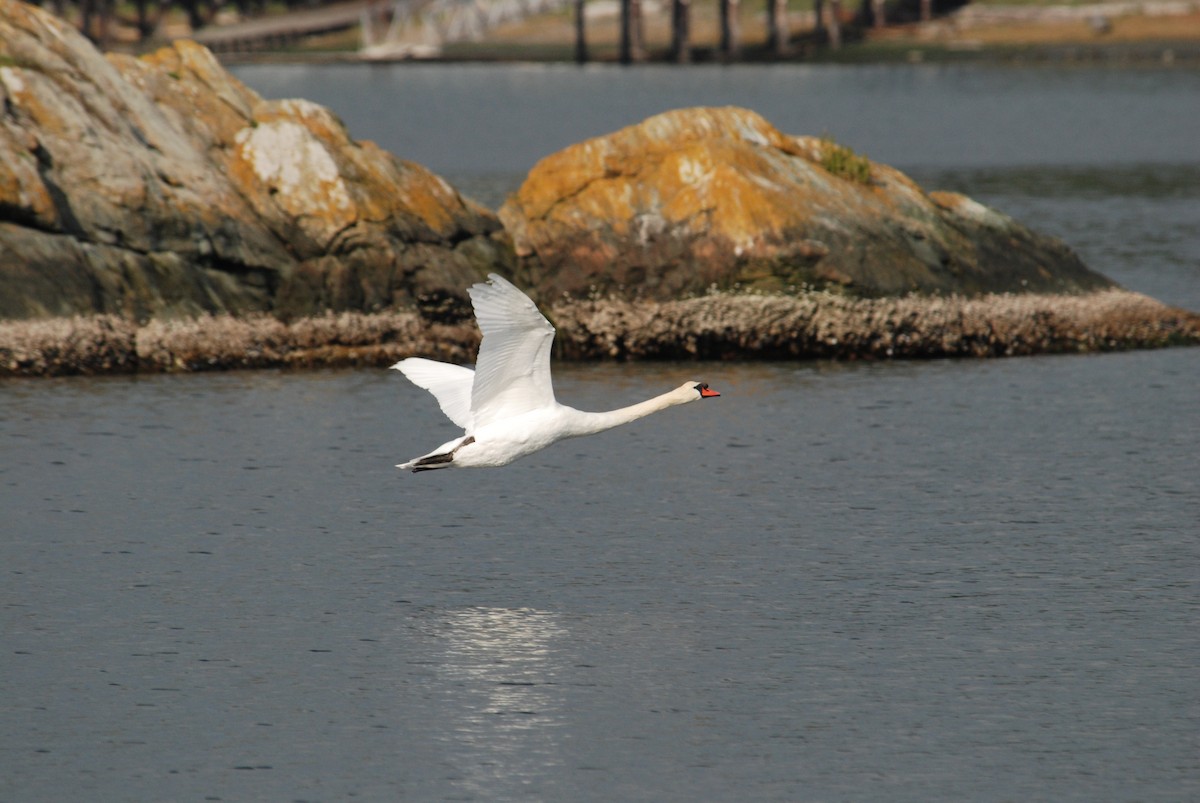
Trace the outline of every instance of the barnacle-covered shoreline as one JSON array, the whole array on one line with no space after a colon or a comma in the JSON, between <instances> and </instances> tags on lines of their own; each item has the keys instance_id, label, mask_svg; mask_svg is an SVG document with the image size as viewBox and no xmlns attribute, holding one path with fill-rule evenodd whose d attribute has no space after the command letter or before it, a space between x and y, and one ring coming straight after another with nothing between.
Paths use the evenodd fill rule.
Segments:
<instances>
[{"instance_id":1,"label":"barnacle-covered shoreline","mask_svg":"<svg viewBox=\"0 0 1200 803\"><path fill-rule=\"evenodd\" d=\"M633 301L610 298L557 302L546 310L557 327L556 356L576 360L611 359L917 359L1092 352L1200 344L1200 316L1120 288L1081 295L1004 294L973 297L915 295L896 298L860 299L820 292L785 295L714 294L675 301ZM473 322L432 323L413 311L390 312L329 314L284 322L269 315L235 316L224 315L140 323L111 315L0 322L0 376L47 376L179 372L263 368L311 368L341 366L383 366L407 356L419 355L456 362L472 362L480 335Z\"/></svg>"}]
</instances>

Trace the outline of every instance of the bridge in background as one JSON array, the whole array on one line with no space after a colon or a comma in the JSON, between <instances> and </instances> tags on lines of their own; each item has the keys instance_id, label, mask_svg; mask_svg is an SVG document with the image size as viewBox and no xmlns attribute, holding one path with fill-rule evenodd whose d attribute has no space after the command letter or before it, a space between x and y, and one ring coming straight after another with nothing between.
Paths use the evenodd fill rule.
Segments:
<instances>
[{"instance_id":1,"label":"bridge in background","mask_svg":"<svg viewBox=\"0 0 1200 803\"><path fill-rule=\"evenodd\" d=\"M384 7L374 6L363 18L363 56L376 59L436 57L446 43L479 40L494 27L573 6L576 61L588 61L585 0L393 0ZM620 60L624 63L643 61L647 55L642 31L642 0L620 0ZM841 43L842 0L815 0L815 11L792 16L792 22L802 22L836 49ZM690 51L690 11L693 0L670 0L671 50L673 61L688 62ZM740 56L740 0L718 0L721 32L719 50L723 59L734 60ZM788 54L790 42L787 0L767 0L767 50L779 56ZM884 0L860 0L870 16L881 22L884 18Z\"/></svg>"},{"instance_id":2,"label":"bridge in background","mask_svg":"<svg viewBox=\"0 0 1200 803\"><path fill-rule=\"evenodd\" d=\"M362 58L378 60L436 58L449 43L481 40L491 29L532 16L558 12L570 6L574 9L576 61L588 61L585 0L353 0L275 16L256 18L230 24L201 27L192 38L218 53L245 53L283 49L306 37L356 28L361 30ZM644 61L647 55L642 35L642 0L619 0L621 38L618 58L625 63ZM841 41L842 0L815 0L816 11L790 17L792 24L801 21L836 49ZM767 50L782 57L790 51L788 0L767 0ZM690 52L689 19L693 0L670 0L671 52L674 61L687 62ZM740 0L718 0L721 30L720 55L729 61L740 56ZM875 20L883 20L884 0L862 0L864 9L873 9Z\"/></svg>"},{"instance_id":3,"label":"bridge in background","mask_svg":"<svg viewBox=\"0 0 1200 803\"><path fill-rule=\"evenodd\" d=\"M77 20L81 30L104 48L112 44L117 27L131 28L138 42L186 35L218 53L246 53L285 50L304 39L323 34L359 29L363 58L376 59L436 57L447 43L481 40L493 27L573 7L576 60L587 61L587 0L349 0L300 8L283 14L236 19L237 11L224 0L133 0L137 18L131 21L114 0L49 0L58 14ZM939 11L962 5L970 0L814 0L814 12L792 13L791 22L805 24L815 41L837 49L842 40L841 25L853 20L856 25L883 26L886 14L919 3L921 19L929 19L936 4ZM620 16L619 59L626 63L646 60L648 54L643 37L643 0L615 0ZM690 19L693 0L667 0L673 61L688 62L691 52ZM788 0L766 0L767 53L784 57L791 47ZM736 60L741 56L740 0L715 0L719 9L721 59ZM189 33L163 34L168 12L179 7L187 12ZM237 0L243 11L263 10L266 0ZM1196 0L1158 0L1162 2L1200 2ZM219 22L223 16L237 21ZM123 42L134 42L124 33Z\"/></svg>"},{"instance_id":4,"label":"bridge in background","mask_svg":"<svg viewBox=\"0 0 1200 803\"><path fill-rule=\"evenodd\" d=\"M351 0L351 1L301 10L282 15L252 18L230 24L206 26L195 31L191 38L216 52L246 52L276 50L288 46L308 37L357 28L373 6L378 4L372 0Z\"/></svg>"}]
</instances>

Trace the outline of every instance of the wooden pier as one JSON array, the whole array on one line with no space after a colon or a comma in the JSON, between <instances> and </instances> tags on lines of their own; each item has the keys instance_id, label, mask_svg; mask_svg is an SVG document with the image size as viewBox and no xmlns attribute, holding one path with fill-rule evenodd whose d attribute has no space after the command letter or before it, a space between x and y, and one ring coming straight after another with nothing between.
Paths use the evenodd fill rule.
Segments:
<instances>
[{"instance_id":1,"label":"wooden pier","mask_svg":"<svg viewBox=\"0 0 1200 803\"><path fill-rule=\"evenodd\" d=\"M349 0L301 8L285 13L214 24L221 16L221 0L162 0L155 7L147 0L138 0L136 29L142 41L152 41L172 6L187 10L192 39L220 54L248 54L287 50L314 36L361 29L361 56L368 59L437 57L444 43L482 39L490 29L528 16L557 12L562 6L573 6L575 58L581 63L589 60L587 0ZM850 0L814 0L814 11L788 11L788 0L766 0L766 40L745 48L741 0L702 0L716 4L720 37L714 53L721 61L740 61L750 49L759 57L787 58L798 40L792 28L802 28L811 33L806 38L835 50L842 44L842 25L853 20L878 27L884 24L884 0L853 0L857 10L849 10ZM618 0L620 17L616 59L625 64L643 62L651 57L645 33L643 0ZM685 64L698 52L693 36L693 14L698 0L665 0L670 30L669 46L654 56ZM80 28L103 48L111 43L112 22L121 20L111 0L58 0L66 17L78 16ZM962 2L966 0L920 0L923 18L936 2ZM423 41L412 42L415 31Z\"/></svg>"},{"instance_id":2,"label":"wooden pier","mask_svg":"<svg viewBox=\"0 0 1200 803\"><path fill-rule=\"evenodd\" d=\"M191 38L217 53L265 51L281 49L307 37L357 28L363 17L376 3L371 0L354 0L347 2L307 9L282 15L257 18L227 25L201 28Z\"/></svg>"},{"instance_id":3,"label":"wooden pier","mask_svg":"<svg viewBox=\"0 0 1200 803\"><path fill-rule=\"evenodd\" d=\"M430 0L353 0L276 16L251 19L239 23L199 28L192 38L217 53L251 53L283 49L307 37L365 26L371 29L394 28L401 17L416 19L434 7L446 7L448 2L434 3ZM650 52L643 37L642 0L621 0L618 60L626 64L646 61ZM741 0L715 0L718 6L720 25L719 57L726 62L742 58L743 43L740 22ZM671 41L669 59L677 63L688 63L692 55L691 20L694 0L670 0ZM797 21L795 14L789 19L787 0L767 0L767 52L776 57L788 57L792 48L792 32L788 23ZM815 0L816 22L814 34L836 49L841 43L839 20L843 17L842 0ZM575 59L582 64L590 59L585 18L585 0L574 0ZM474 17L487 16L481 8L494 2L460 2L462 15ZM364 30L364 48L387 53L387 42L374 41L380 37L372 30ZM882 8L881 0L868 0L877 10ZM442 28L455 28L454 24L443 21Z\"/></svg>"}]
</instances>

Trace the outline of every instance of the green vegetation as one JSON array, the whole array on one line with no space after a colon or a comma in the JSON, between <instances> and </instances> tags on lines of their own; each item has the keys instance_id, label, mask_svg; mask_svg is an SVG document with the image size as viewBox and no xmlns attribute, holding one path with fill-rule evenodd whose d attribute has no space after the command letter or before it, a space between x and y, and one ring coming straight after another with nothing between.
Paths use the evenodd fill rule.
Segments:
<instances>
[{"instance_id":1,"label":"green vegetation","mask_svg":"<svg viewBox=\"0 0 1200 803\"><path fill-rule=\"evenodd\" d=\"M866 157L858 154L848 147L839 144L826 135L821 140L821 152L820 164L825 170L838 177L866 185L871 184L871 173L870 160Z\"/></svg>"}]
</instances>

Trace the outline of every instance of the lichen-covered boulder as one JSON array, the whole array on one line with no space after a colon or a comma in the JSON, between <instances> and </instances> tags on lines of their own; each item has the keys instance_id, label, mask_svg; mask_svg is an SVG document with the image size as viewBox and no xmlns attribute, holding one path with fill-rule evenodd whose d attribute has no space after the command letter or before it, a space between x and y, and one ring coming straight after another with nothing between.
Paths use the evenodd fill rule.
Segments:
<instances>
[{"instance_id":1,"label":"lichen-covered boulder","mask_svg":"<svg viewBox=\"0 0 1200 803\"><path fill-rule=\"evenodd\" d=\"M75 30L43 10L12 0L0 0L0 227L0 317L18 318L110 312L138 318L217 312L269 312L289 316L344 309L368 310L414 304L454 317L468 312L463 288L487 272L511 264L511 248L495 215L461 196L443 180L418 165L396 159L369 142L355 142L334 115L311 102L264 100L223 69L208 50L186 40L143 58L101 54Z\"/></svg>"},{"instance_id":2,"label":"lichen-covered boulder","mask_svg":"<svg viewBox=\"0 0 1200 803\"><path fill-rule=\"evenodd\" d=\"M667 112L612 134L573 145L540 161L499 213L514 242L521 265L519 277L551 298L600 292L663 299L733 287L786 292L812 286L867 297L911 293L1080 292L1111 286L1112 282L1086 268L1069 248L961 195L925 192L901 172L858 156L828 140L784 135L756 113L738 108L695 108Z\"/></svg>"}]
</instances>

